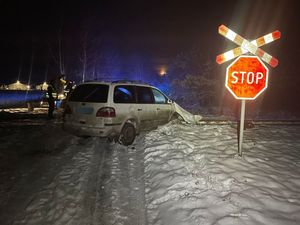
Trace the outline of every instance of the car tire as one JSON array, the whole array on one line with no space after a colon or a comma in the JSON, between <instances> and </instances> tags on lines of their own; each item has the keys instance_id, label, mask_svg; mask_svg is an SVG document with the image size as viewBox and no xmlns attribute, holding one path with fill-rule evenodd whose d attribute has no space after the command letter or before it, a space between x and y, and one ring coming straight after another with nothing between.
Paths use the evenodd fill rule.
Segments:
<instances>
[{"instance_id":1,"label":"car tire","mask_svg":"<svg viewBox=\"0 0 300 225\"><path fill-rule=\"evenodd\" d=\"M122 129L119 140L120 143L126 146L131 145L134 141L136 134L136 130L134 126L133 125L129 123L125 123L125 124Z\"/></svg>"}]
</instances>

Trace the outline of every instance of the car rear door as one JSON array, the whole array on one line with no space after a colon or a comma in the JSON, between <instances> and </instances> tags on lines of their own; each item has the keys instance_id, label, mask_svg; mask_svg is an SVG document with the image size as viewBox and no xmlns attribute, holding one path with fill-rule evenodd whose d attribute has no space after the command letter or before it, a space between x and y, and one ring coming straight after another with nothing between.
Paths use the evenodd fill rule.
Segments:
<instances>
[{"instance_id":1,"label":"car rear door","mask_svg":"<svg viewBox=\"0 0 300 225\"><path fill-rule=\"evenodd\" d=\"M113 98L114 104L116 111L117 116L116 120L119 122L123 123L124 122L128 119L136 118L138 114L136 108L136 93L135 86L131 85L116 85L114 89L114 94Z\"/></svg>"}]
</instances>

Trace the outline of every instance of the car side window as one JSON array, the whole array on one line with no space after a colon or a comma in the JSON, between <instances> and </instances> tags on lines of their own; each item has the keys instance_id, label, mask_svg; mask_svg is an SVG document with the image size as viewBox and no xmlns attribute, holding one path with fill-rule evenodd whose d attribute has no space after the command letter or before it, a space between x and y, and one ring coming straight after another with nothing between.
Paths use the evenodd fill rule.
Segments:
<instances>
[{"instance_id":1,"label":"car side window","mask_svg":"<svg viewBox=\"0 0 300 225\"><path fill-rule=\"evenodd\" d=\"M167 103L167 99L159 90L155 89L152 88L152 91L154 96L155 104L165 104Z\"/></svg>"},{"instance_id":2,"label":"car side window","mask_svg":"<svg viewBox=\"0 0 300 225\"><path fill-rule=\"evenodd\" d=\"M136 87L137 89L137 95L138 103L147 104L152 104L154 103L154 99L153 94L151 88L142 86L138 86Z\"/></svg>"},{"instance_id":3,"label":"car side window","mask_svg":"<svg viewBox=\"0 0 300 225\"><path fill-rule=\"evenodd\" d=\"M119 85L121 86L116 86L114 89L114 103L135 103L136 101L135 91L135 87L134 86L126 85Z\"/></svg>"}]
</instances>

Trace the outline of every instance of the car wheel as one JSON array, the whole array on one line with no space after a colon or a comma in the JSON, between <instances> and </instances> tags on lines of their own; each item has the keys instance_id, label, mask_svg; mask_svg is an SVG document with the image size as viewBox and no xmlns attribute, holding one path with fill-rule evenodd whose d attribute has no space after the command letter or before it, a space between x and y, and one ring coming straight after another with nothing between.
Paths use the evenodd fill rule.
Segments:
<instances>
[{"instance_id":1,"label":"car wheel","mask_svg":"<svg viewBox=\"0 0 300 225\"><path fill-rule=\"evenodd\" d=\"M136 135L136 131L134 126L133 125L129 123L125 123L125 124L122 129L119 140L120 143L126 146L131 145L134 141Z\"/></svg>"}]
</instances>

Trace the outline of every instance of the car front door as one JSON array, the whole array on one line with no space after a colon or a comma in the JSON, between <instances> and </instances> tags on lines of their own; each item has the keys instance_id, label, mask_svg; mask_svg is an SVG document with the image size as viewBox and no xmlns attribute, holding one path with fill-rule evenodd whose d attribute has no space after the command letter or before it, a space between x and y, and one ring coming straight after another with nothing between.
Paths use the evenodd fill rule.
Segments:
<instances>
[{"instance_id":1,"label":"car front door","mask_svg":"<svg viewBox=\"0 0 300 225\"><path fill-rule=\"evenodd\" d=\"M141 129L145 130L149 130L154 128L157 127L156 118L156 110L154 102L154 97L152 91L150 87L142 86L136 86L137 94L137 109L139 117Z\"/></svg>"},{"instance_id":2,"label":"car front door","mask_svg":"<svg viewBox=\"0 0 300 225\"><path fill-rule=\"evenodd\" d=\"M159 126L168 122L171 116L172 110L172 106L169 102L168 104L168 99L163 93L158 90L154 88L152 88L153 95L154 97L156 114L157 114L156 119Z\"/></svg>"}]
</instances>

